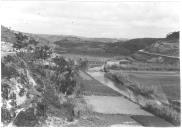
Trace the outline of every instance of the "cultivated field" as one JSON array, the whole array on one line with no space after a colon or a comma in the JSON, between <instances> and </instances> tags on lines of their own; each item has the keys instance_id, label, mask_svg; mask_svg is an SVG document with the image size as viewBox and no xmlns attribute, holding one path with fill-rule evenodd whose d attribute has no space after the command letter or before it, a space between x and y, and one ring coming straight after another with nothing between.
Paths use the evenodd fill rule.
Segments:
<instances>
[{"instance_id":1,"label":"cultivated field","mask_svg":"<svg viewBox=\"0 0 182 128\"><path fill-rule=\"evenodd\" d=\"M179 74L175 73L165 73L161 72L156 73L148 72L127 72L128 75L131 80L131 81L135 81L145 86L157 86L157 88L164 92L168 99L173 100L180 100L180 78Z\"/></svg>"}]
</instances>

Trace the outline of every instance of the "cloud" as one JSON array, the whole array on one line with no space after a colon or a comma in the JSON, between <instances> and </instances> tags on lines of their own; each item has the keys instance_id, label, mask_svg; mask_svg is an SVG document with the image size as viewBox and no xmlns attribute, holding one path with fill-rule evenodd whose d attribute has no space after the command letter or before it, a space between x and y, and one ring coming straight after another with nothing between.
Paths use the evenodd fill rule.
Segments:
<instances>
[{"instance_id":1,"label":"cloud","mask_svg":"<svg viewBox=\"0 0 182 128\"><path fill-rule=\"evenodd\" d=\"M67 2L40 2L42 1L37 2L33 1L26 2L18 1L14 2L4 2L1 6L1 14L2 24L9 26L15 29L27 32L36 33L59 34L64 34L84 36L93 37L116 37L121 38L150 37L161 37L169 32L174 31L179 29L179 10L178 3L172 2L108 2L75 2L71 1Z\"/></svg>"}]
</instances>

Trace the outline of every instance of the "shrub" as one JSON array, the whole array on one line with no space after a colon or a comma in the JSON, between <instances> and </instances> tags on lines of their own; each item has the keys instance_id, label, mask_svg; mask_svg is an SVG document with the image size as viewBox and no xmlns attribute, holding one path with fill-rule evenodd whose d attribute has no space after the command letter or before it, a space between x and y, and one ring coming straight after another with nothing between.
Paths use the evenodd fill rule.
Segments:
<instances>
[{"instance_id":1,"label":"shrub","mask_svg":"<svg viewBox=\"0 0 182 128\"><path fill-rule=\"evenodd\" d=\"M160 106L156 104L154 104L148 103L147 105L142 108L145 109L145 110L150 112L157 116L161 117L162 118L176 126L180 126L180 113L176 112L173 108L166 106Z\"/></svg>"},{"instance_id":2,"label":"shrub","mask_svg":"<svg viewBox=\"0 0 182 128\"><path fill-rule=\"evenodd\" d=\"M44 59L44 60L50 57L52 53L52 49L49 47L45 45L46 46L37 47L35 48L34 55L36 59Z\"/></svg>"},{"instance_id":3,"label":"shrub","mask_svg":"<svg viewBox=\"0 0 182 128\"><path fill-rule=\"evenodd\" d=\"M2 107L1 110L1 121L6 124L6 123L10 123L12 119L10 112L6 109Z\"/></svg>"},{"instance_id":4,"label":"shrub","mask_svg":"<svg viewBox=\"0 0 182 128\"><path fill-rule=\"evenodd\" d=\"M152 87L146 86L144 86L140 84L135 83L129 86L131 87L128 87L134 91L134 92L143 96L147 98L154 98L151 96L156 95L157 95L156 91L156 87L155 89L152 85Z\"/></svg>"},{"instance_id":5,"label":"shrub","mask_svg":"<svg viewBox=\"0 0 182 128\"><path fill-rule=\"evenodd\" d=\"M21 88L19 94L19 96L22 96L20 97L24 96L25 92L25 89L23 88Z\"/></svg>"},{"instance_id":6,"label":"shrub","mask_svg":"<svg viewBox=\"0 0 182 128\"><path fill-rule=\"evenodd\" d=\"M53 58L53 61L57 66L56 70L60 72L61 73L65 71L67 66L68 66L68 64L64 58L62 57L55 56L57 57Z\"/></svg>"},{"instance_id":7,"label":"shrub","mask_svg":"<svg viewBox=\"0 0 182 128\"><path fill-rule=\"evenodd\" d=\"M6 64L1 62L1 69L2 73L0 74L2 74L2 78L6 77L6 78L10 79L9 78L13 77L17 77L19 74L17 70L15 69L16 68L11 65L6 65Z\"/></svg>"},{"instance_id":8,"label":"shrub","mask_svg":"<svg viewBox=\"0 0 182 128\"><path fill-rule=\"evenodd\" d=\"M13 45L14 48L20 49L25 47L29 44L24 41L28 39L28 37L27 36L22 34L22 33L19 32L18 34L15 33L16 40L17 40Z\"/></svg>"},{"instance_id":9,"label":"shrub","mask_svg":"<svg viewBox=\"0 0 182 128\"><path fill-rule=\"evenodd\" d=\"M29 42L29 44L32 44L36 46L39 42L33 39L30 39Z\"/></svg>"},{"instance_id":10,"label":"shrub","mask_svg":"<svg viewBox=\"0 0 182 128\"><path fill-rule=\"evenodd\" d=\"M64 103L61 105L61 109L62 113L67 119L67 121L73 121L74 117L74 105L70 103L66 102L67 103Z\"/></svg>"},{"instance_id":11,"label":"shrub","mask_svg":"<svg viewBox=\"0 0 182 128\"><path fill-rule=\"evenodd\" d=\"M6 57L5 55L3 59L5 60L3 60L5 64L6 63L14 62L14 58L12 56L8 55Z\"/></svg>"},{"instance_id":12,"label":"shrub","mask_svg":"<svg viewBox=\"0 0 182 128\"><path fill-rule=\"evenodd\" d=\"M8 100L8 98L10 91L10 86L7 84L2 84L1 87L2 87L1 90L1 94L2 98L3 98L7 100Z\"/></svg>"},{"instance_id":13,"label":"shrub","mask_svg":"<svg viewBox=\"0 0 182 128\"><path fill-rule=\"evenodd\" d=\"M87 70L88 68L88 60L87 59L83 60L80 58L79 63L79 69L83 70Z\"/></svg>"}]
</instances>

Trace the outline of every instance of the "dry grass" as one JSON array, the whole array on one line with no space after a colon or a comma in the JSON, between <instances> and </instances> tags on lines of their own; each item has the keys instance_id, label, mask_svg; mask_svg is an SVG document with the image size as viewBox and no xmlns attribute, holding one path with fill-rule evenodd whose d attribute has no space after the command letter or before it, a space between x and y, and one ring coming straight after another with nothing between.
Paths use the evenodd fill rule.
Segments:
<instances>
[{"instance_id":1,"label":"dry grass","mask_svg":"<svg viewBox=\"0 0 182 128\"><path fill-rule=\"evenodd\" d=\"M121 85L122 87L122 85L134 92L136 94L144 96L146 98L153 98L154 94L155 95L157 96L157 88L153 86L145 86L138 83L134 82L130 80L127 74L123 73L106 73L106 75L105 76L115 82L119 84L116 84L116 85L119 89Z\"/></svg>"},{"instance_id":2,"label":"dry grass","mask_svg":"<svg viewBox=\"0 0 182 128\"><path fill-rule=\"evenodd\" d=\"M142 71L140 70L145 71L179 71L179 67L180 69L179 65L173 64L159 64L161 63L156 64L152 63L153 64L149 63L144 63L134 62L131 64L123 65L117 66L119 65L113 65L107 68L110 68L108 69L119 70L129 70L132 71L130 70L138 71Z\"/></svg>"},{"instance_id":3,"label":"dry grass","mask_svg":"<svg viewBox=\"0 0 182 128\"><path fill-rule=\"evenodd\" d=\"M127 77L127 75L120 73L107 73L107 77L118 83L118 82L122 82L123 86L127 87L128 88L135 93L135 94L140 95L146 98L148 98L145 100L147 101L147 99L152 99L155 101L157 98L160 102L162 94L158 93L158 88L155 86L145 86L135 82L130 81L129 77ZM171 122L173 125L178 126L180 125L180 112L178 112L172 107L174 106L166 106L162 104L160 105L156 104L155 105L153 101L152 103L148 103L144 106L142 107L146 110L152 113L157 116L162 118L169 122ZM126 82L127 80L129 82ZM125 82L123 82L124 80ZM116 85L118 85L117 83ZM121 87L121 84L120 85Z\"/></svg>"},{"instance_id":4,"label":"dry grass","mask_svg":"<svg viewBox=\"0 0 182 128\"><path fill-rule=\"evenodd\" d=\"M136 93L141 95L145 97L146 98L151 98L152 100L153 97L158 95L157 92L157 87L151 86L153 87L149 86L144 86L140 84L135 83L131 85L129 87L127 87Z\"/></svg>"},{"instance_id":5,"label":"dry grass","mask_svg":"<svg viewBox=\"0 0 182 128\"><path fill-rule=\"evenodd\" d=\"M154 104L148 103L147 105L142 108L145 109L145 110L150 112L157 116L162 118L176 126L180 126L180 113L177 112L177 111L170 107L166 106L160 106L156 104Z\"/></svg>"}]
</instances>

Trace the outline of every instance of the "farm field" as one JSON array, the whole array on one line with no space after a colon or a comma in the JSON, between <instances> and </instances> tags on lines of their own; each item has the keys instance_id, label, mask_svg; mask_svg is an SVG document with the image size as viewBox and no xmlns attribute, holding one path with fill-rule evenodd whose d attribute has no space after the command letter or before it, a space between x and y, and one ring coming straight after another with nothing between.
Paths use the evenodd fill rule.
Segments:
<instances>
[{"instance_id":1,"label":"farm field","mask_svg":"<svg viewBox=\"0 0 182 128\"><path fill-rule=\"evenodd\" d=\"M127 72L128 75L131 81L134 81L146 86L157 86L157 88L164 92L168 99L173 100L180 100L180 77L178 73L169 73L157 72L159 73L154 72L150 72L144 71L146 72Z\"/></svg>"},{"instance_id":2,"label":"farm field","mask_svg":"<svg viewBox=\"0 0 182 128\"><path fill-rule=\"evenodd\" d=\"M88 61L102 62L107 61L105 60L112 58L110 57L105 57L93 56L95 55L91 56L93 55L79 54L65 53L63 53L58 55L75 60L78 59L82 58L83 59L88 59Z\"/></svg>"},{"instance_id":3,"label":"farm field","mask_svg":"<svg viewBox=\"0 0 182 128\"><path fill-rule=\"evenodd\" d=\"M102 84L97 81L94 81L84 73L82 72L80 72L80 77L81 75L80 82L82 83L81 85L82 93L85 95L96 95L109 96L107 95L112 96L120 96L120 94L116 91L115 91L108 87Z\"/></svg>"}]
</instances>

